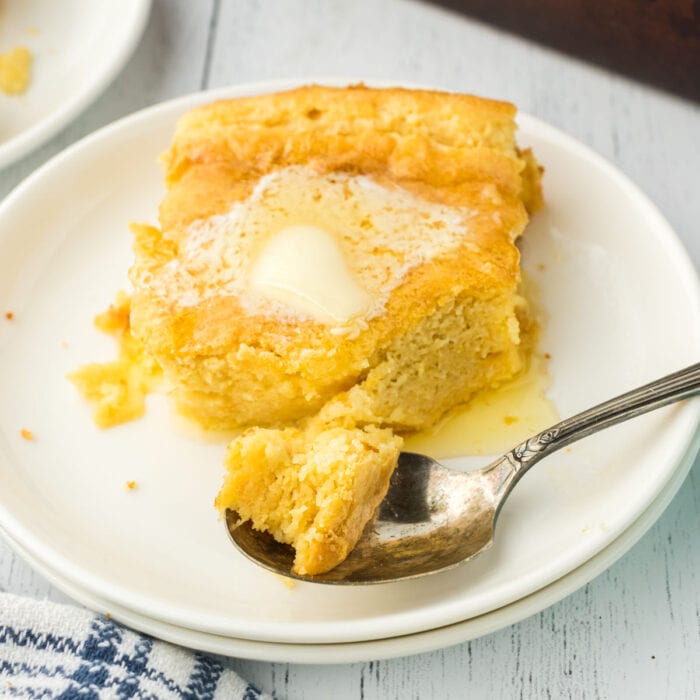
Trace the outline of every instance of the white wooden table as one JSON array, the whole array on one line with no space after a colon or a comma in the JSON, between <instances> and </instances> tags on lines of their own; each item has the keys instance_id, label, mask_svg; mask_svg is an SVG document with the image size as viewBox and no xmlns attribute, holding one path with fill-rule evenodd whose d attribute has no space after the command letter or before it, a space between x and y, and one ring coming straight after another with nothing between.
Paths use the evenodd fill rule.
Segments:
<instances>
[{"instance_id":1,"label":"white wooden table","mask_svg":"<svg viewBox=\"0 0 700 700\"><path fill-rule=\"evenodd\" d=\"M425 83L509 100L592 146L634 179L660 207L683 240L697 266L700 262L700 109L694 105L422 3L402 0L156 0L143 41L121 75L87 111L42 149L0 174L0 198L49 157L97 128L142 107L199 89L270 78L321 76L371 77ZM588 585L555 606L508 629L459 646L403 659L337 666L306 666L232 660L232 666L248 679L281 698L696 698L700 696L700 467L697 461L686 483L659 522L624 558ZM67 600L0 542L0 589L36 597Z\"/></svg>"}]
</instances>

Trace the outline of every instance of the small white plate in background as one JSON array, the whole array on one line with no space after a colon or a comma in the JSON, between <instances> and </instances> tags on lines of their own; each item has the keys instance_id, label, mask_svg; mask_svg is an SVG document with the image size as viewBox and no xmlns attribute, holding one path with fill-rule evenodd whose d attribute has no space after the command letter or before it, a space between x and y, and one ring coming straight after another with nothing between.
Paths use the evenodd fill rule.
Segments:
<instances>
[{"instance_id":1,"label":"small white plate in background","mask_svg":"<svg viewBox=\"0 0 700 700\"><path fill-rule=\"evenodd\" d=\"M11 97L0 92L0 167L16 161L57 133L82 111L114 78L133 52L145 26L151 2L146 0L0 0L0 54L21 45L27 46L33 54L32 79L25 94Z\"/></svg>"}]
</instances>

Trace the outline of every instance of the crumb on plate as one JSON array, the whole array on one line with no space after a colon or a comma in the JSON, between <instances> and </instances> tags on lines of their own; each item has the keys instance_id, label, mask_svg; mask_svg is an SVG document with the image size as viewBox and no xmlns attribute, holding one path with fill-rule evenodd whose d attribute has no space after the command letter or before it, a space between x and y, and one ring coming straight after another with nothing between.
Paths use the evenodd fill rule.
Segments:
<instances>
[{"instance_id":1,"label":"crumb on plate","mask_svg":"<svg viewBox=\"0 0 700 700\"><path fill-rule=\"evenodd\" d=\"M128 480L130 481L126 481L126 488L129 490L135 490L138 486L137 482L133 480Z\"/></svg>"},{"instance_id":2,"label":"crumb on plate","mask_svg":"<svg viewBox=\"0 0 700 700\"><path fill-rule=\"evenodd\" d=\"M20 434L22 438L28 441L32 441L34 439L34 435L32 431L24 427L20 430Z\"/></svg>"},{"instance_id":3,"label":"crumb on plate","mask_svg":"<svg viewBox=\"0 0 700 700\"><path fill-rule=\"evenodd\" d=\"M0 53L0 90L8 95L20 95L25 92L29 84L31 76L32 54L29 49L23 46L19 46L5 53Z\"/></svg>"},{"instance_id":4,"label":"crumb on plate","mask_svg":"<svg viewBox=\"0 0 700 700\"><path fill-rule=\"evenodd\" d=\"M14 312L11 311L7 311L5 314L5 318L9 321L13 320L14 318Z\"/></svg>"},{"instance_id":5,"label":"crumb on plate","mask_svg":"<svg viewBox=\"0 0 700 700\"><path fill-rule=\"evenodd\" d=\"M291 589L296 587L297 583L294 579L274 573L275 577L279 579L283 583L286 588Z\"/></svg>"},{"instance_id":6,"label":"crumb on plate","mask_svg":"<svg viewBox=\"0 0 700 700\"><path fill-rule=\"evenodd\" d=\"M160 366L145 351L142 345L130 332L130 299L126 293L120 292L108 310L98 315L94 321L97 329L114 337L119 345L118 360L102 363L89 363L68 374L68 379L74 383L81 394L93 404L93 414L95 422L99 427L106 428L141 417L145 410L145 397L156 386L162 374Z\"/></svg>"}]
</instances>

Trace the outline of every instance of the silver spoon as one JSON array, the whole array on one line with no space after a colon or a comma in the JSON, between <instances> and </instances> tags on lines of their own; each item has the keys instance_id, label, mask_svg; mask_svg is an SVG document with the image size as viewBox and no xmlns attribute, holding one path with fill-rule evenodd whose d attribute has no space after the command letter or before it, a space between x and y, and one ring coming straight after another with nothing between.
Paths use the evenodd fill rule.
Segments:
<instances>
[{"instance_id":1,"label":"silver spoon","mask_svg":"<svg viewBox=\"0 0 700 700\"><path fill-rule=\"evenodd\" d=\"M388 492L351 553L342 563L327 573L314 576L300 576L292 572L294 552L290 546L278 543L269 534L252 529L249 521L241 524L235 511L227 511L226 524L233 543L248 557L264 567L287 577L328 584L370 584L413 578L449 569L473 558L492 544L495 524L504 502L514 486L533 465L550 454L575 441L613 425L700 392L700 367L699 363L617 397L565 420L533 436L484 468L464 473L448 469L429 457L412 453L402 453L392 476Z\"/></svg>"}]
</instances>

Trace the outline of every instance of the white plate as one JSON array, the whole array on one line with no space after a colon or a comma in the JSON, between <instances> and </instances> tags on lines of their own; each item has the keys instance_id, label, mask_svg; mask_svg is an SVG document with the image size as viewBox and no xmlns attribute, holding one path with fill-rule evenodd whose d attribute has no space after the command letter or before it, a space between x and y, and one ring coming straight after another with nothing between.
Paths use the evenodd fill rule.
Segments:
<instances>
[{"instance_id":1,"label":"white plate","mask_svg":"<svg viewBox=\"0 0 700 700\"><path fill-rule=\"evenodd\" d=\"M132 53L146 23L151 0L59 0L4 0L0 5L0 53L21 45L29 47L34 56L31 84L26 93L20 96L7 96L0 92L0 168L18 159L50 138L81 112L114 78Z\"/></svg>"},{"instance_id":2,"label":"white plate","mask_svg":"<svg viewBox=\"0 0 700 700\"><path fill-rule=\"evenodd\" d=\"M175 626L134 612L93 595L54 572L34 558L5 535L12 547L54 585L76 600L97 612L108 613L117 621L161 639L199 650L241 658L290 663L323 664L351 663L402 656L427 652L487 635L535 614L577 590L614 563L643 536L669 504L686 477L696 454L700 433L696 433L695 440L666 486L647 510L615 541L580 567L537 592L492 612L441 628L398 637L363 642L332 644L288 644L256 641L215 635Z\"/></svg>"},{"instance_id":3,"label":"white plate","mask_svg":"<svg viewBox=\"0 0 700 700\"><path fill-rule=\"evenodd\" d=\"M601 433L542 463L520 483L502 513L495 547L468 566L420 580L359 588L335 588L302 583L289 590L279 579L248 562L232 549L210 504L220 482L223 444L202 442L179 429L163 396L153 396L146 419L105 432L92 426L89 409L63 376L82 362L114 356L113 343L93 330L91 320L124 284L131 253L127 221L153 219L162 193L161 172L154 158L169 143L176 117L192 105L217 98L283 88L291 83L267 83L198 94L152 108L114 124L69 149L31 176L0 206L0 304L15 311L17 320L0 326L0 525L22 546L56 572L87 591L143 615L189 629L269 642L339 643L399 636L451 624L494 610L526 596L574 570L611 543L647 509L666 484L689 445L698 421L700 403L679 404ZM537 218L526 235L525 258L541 286L548 316L543 348L552 354L553 396L563 416L696 360L700 343L700 307L696 275L677 239L657 211L640 192L606 162L570 138L532 118L522 116L522 142L532 144L547 170L548 213ZM27 443L18 436L22 425L34 430L37 440ZM133 478L140 486L128 493L123 484Z\"/></svg>"}]
</instances>

